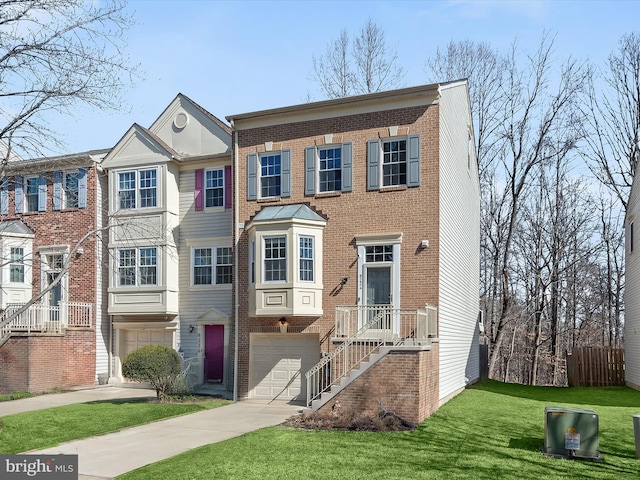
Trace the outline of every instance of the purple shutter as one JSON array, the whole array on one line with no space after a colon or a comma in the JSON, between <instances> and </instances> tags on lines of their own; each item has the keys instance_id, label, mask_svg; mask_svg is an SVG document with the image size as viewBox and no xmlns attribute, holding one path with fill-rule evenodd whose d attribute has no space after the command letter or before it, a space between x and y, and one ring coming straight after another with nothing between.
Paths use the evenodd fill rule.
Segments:
<instances>
[{"instance_id":1,"label":"purple shutter","mask_svg":"<svg viewBox=\"0 0 640 480\"><path fill-rule=\"evenodd\" d=\"M199 169L195 171L195 211L201 211L204 209L203 187L204 169Z\"/></svg>"},{"instance_id":2,"label":"purple shutter","mask_svg":"<svg viewBox=\"0 0 640 480\"><path fill-rule=\"evenodd\" d=\"M231 172L231 166L225 166L224 174L225 198L225 208L232 208L232 195Z\"/></svg>"}]
</instances>

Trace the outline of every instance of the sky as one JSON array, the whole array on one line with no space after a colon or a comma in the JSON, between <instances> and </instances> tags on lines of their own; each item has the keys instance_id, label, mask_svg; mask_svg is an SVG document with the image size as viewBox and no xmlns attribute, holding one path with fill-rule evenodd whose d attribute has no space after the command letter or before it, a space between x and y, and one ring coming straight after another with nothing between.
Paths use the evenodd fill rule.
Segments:
<instances>
[{"instance_id":1,"label":"sky","mask_svg":"<svg viewBox=\"0 0 640 480\"><path fill-rule=\"evenodd\" d=\"M523 49L534 53L545 31L555 36L554 49L559 59L571 57L603 66L609 53L614 50L623 34L639 31L640 0L608 1L539 0L349 1L307 1L129 0L128 10L133 14L136 23L127 34L128 53L132 63L140 65L141 77L125 92L121 111L78 109L72 117L52 118L68 149L54 154L81 152L113 147L134 122L148 128L178 93L182 93L222 120L225 116L304 103L309 95L315 100L324 99L310 78L312 55L321 56L343 28L355 36L369 18L384 31L388 47L397 50L399 63L406 72L402 86L410 87L444 79L431 79L425 67L426 60L453 39L487 42L500 51L507 51L516 39Z\"/></svg>"}]
</instances>

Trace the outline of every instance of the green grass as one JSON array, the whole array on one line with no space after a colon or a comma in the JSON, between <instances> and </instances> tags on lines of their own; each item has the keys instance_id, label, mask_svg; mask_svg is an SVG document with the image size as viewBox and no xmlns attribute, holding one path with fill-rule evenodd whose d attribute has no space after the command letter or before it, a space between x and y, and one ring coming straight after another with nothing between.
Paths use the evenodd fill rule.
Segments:
<instances>
[{"instance_id":1,"label":"green grass","mask_svg":"<svg viewBox=\"0 0 640 480\"><path fill-rule=\"evenodd\" d=\"M160 403L150 402L146 399L130 399L124 400L98 401L52 408L0 417L0 454L11 454L51 447L64 442L116 431L123 428L139 425L165 418L196 412L204 409L217 407L230 403L223 400L214 400L197 403Z\"/></svg>"},{"instance_id":2,"label":"green grass","mask_svg":"<svg viewBox=\"0 0 640 480\"><path fill-rule=\"evenodd\" d=\"M0 402L15 400L19 399L28 398L34 396L34 394L24 391L17 391L19 392L15 392L8 394L0 394Z\"/></svg>"},{"instance_id":3,"label":"green grass","mask_svg":"<svg viewBox=\"0 0 640 480\"><path fill-rule=\"evenodd\" d=\"M217 478L232 479L385 479L520 479L527 480L550 479L609 479L640 478L640 459L635 458L632 415L640 412L640 392L625 388L578 388L568 389L533 387L487 382L468 389L445 405L421 424L415 432L375 433L333 431L303 431L279 427L267 428L223 442L202 447L120 476L117 480L143 480L154 478L188 479L192 480ZM544 407L553 405L592 408L599 414L599 445L604 458L603 463L551 458L542 455L544 420Z\"/></svg>"}]
</instances>

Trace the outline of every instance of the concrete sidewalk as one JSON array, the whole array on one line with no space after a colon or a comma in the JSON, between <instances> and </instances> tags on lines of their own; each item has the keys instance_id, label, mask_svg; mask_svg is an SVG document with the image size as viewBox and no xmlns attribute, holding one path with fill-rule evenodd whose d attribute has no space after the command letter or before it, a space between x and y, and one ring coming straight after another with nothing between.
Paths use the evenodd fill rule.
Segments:
<instances>
[{"instance_id":1,"label":"concrete sidewalk","mask_svg":"<svg viewBox=\"0 0 640 480\"><path fill-rule=\"evenodd\" d=\"M156 391L148 388L130 387L101 386L97 387L86 388L60 393L39 395L34 397L3 402L0 402L0 416L4 416L18 413L49 408L78 403L83 403L93 401L133 398L156 398Z\"/></svg>"},{"instance_id":2,"label":"concrete sidewalk","mask_svg":"<svg viewBox=\"0 0 640 480\"><path fill-rule=\"evenodd\" d=\"M25 452L32 454L77 454L79 465L79 480L88 480L95 479L106 480L135 469L170 457L200 446L225 440L268 426L278 425L291 416L302 411L304 407L290 404L243 401L218 408L172 418L95 437L69 442L44 450ZM88 390L63 394L70 404L72 399L87 398L85 401L114 398L127 398L113 395L125 395L138 389L109 387L102 392L102 398L92 397ZM0 403L0 415L5 415L3 403L26 402L31 399ZM136 392L142 396L146 392L156 396L154 391L147 390ZM58 405L63 404L61 399L57 399ZM126 392L110 391L110 388Z\"/></svg>"}]
</instances>

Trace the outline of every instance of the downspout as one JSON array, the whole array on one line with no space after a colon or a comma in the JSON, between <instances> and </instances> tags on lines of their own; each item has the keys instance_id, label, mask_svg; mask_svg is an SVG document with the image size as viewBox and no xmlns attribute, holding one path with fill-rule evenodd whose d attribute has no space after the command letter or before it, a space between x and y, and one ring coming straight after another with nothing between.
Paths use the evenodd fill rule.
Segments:
<instances>
[{"instance_id":1,"label":"downspout","mask_svg":"<svg viewBox=\"0 0 640 480\"><path fill-rule=\"evenodd\" d=\"M113 349L113 316L108 314L109 322L109 337L108 360L108 376L107 383L110 384L113 376L113 353L112 355Z\"/></svg>"},{"instance_id":2,"label":"downspout","mask_svg":"<svg viewBox=\"0 0 640 480\"><path fill-rule=\"evenodd\" d=\"M239 333L238 329L239 323L238 319L239 313L238 289L239 285L238 265L239 259L238 247L239 241L239 231L238 227L239 223L239 195L238 166L238 142L237 138L238 134L234 126L233 120L230 120L233 134L233 171L234 193L233 207L234 211L233 224L233 229L235 230L234 247L235 282L234 323L234 376L233 399L235 403L238 399L238 369Z\"/></svg>"}]
</instances>

